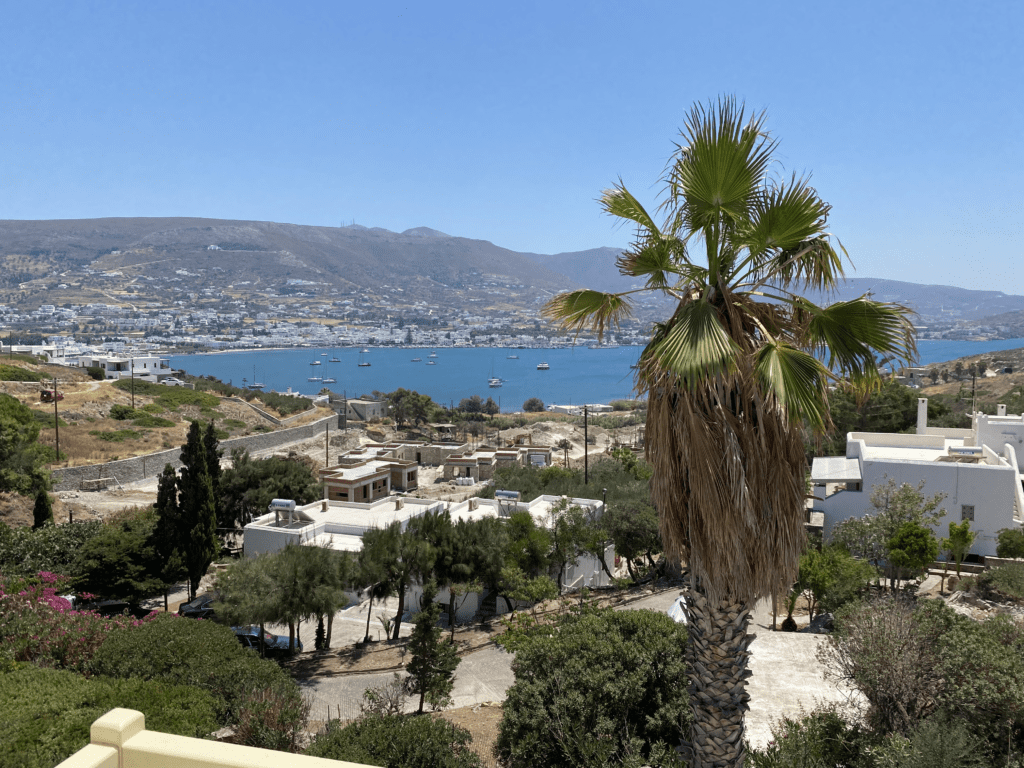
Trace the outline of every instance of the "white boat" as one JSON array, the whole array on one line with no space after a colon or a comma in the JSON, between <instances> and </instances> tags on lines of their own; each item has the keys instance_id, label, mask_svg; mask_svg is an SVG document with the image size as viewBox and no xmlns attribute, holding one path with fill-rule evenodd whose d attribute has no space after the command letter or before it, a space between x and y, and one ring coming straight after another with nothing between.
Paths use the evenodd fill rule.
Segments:
<instances>
[{"instance_id":1,"label":"white boat","mask_svg":"<svg viewBox=\"0 0 1024 768\"><path fill-rule=\"evenodd\" d=\"M330 358L329 362L333 363L337 363L342 361L336 356L334 356Z\"/></svg>"},{"instance_id":2,"label":"white boat","mask_svg":"<svg viewBox=\"0 0 1024 768\"><path fill-rule=\"evenodd\" d=\"M509 354L506 359L519 359L518 356L519 355Z\"/></svg>"},{"instance_id":3,"label":"white boat","mask_svg":"<svg viewBox=\"0 0 1024 768\"><path fill-rule=\"evenodd\" d=\"M498 388L502 387L503 382L501 378L493 377L488 380L488 386L492 388Z\"/></svg>"},{"instance_id":4,"label":"white boat","mask_svg":"<svg viewBox=\"0 0 1024 768\"><path fill-rule=\"evenodd\" d=\"M327 353L321 353L321 357L327 357Z\"/></svg>"},{"instance_id":5,"label":"white boat","mask_svg":"<svg viewBox=\"0 0 1024 768\"><path fill-rule=\"evenodd\" d=\"M550 370L550 365L546 362L541 362L536 366L537 370Z\"/></svg>"},{"instance_id":6,"label":"white boat","mask_svg":"<svg viewBox=\"0 0 1024 768\"><path fill-rule=\"evenodd\" d=\"M368 348L364 348L361 350L361 354L367 354L369 353L369 349Z\"/></svg>"},{"instance_id":7,"label":"white boat","mask_svg":"<svg viewBox=\"0 0 1024 768\"><path fill-rule=\"evenodd\" d=\"M432 358L436 358L437 356L436 352L432 351L428 357Z\"/></svg>"},{"instance_id":8,"label":"white boat","mask_svg":"<svg viewBox=\"0 0 1024 768\"><path fill-rule=\"evenodd\" d=\"M317 360L313 360L315 361L311 362L311 365L317 366L322 364L321 361Z\"/></svg>"},{"instance_id":9,"label":"white boat","mask_svg":"<svg viewBox=\"0 0 1024 768\"><path fill-rule=\"evenodd\" d=\"M321 377L309 377L306 381L313 382L317 382L322 380Z\"/></svg>"},{"instance_id":10,"label":"white boat","mask_svg":"<svg viewBox=\"0 0 1024 768\"><path fill-rule=\"evenodd\" d=\"M371 363L363 360L363 355L367 350L360 351L360 358L358 363L358 367L370 367Z\"/></svg>"},{"instance_id":11,"label":"white boat","mask_svg":"<svg viewBox=\"0 0 1024 768\"><path fill-rule=\"evenodd\" d=\"M422 360L422 358L418 357L412 358L411 362L421 362Z\"/></svg>"},{"instance_id":12,"label":"white boat","mask_svg":"<svg viewBox=\"0 0 1024 768\"><path fill-rule=\"evenodd\" d=\"M336 383L336 379L332 377L327 377L322 379L322 383L327 384L331 384Z\"/></svg>"},{"instance_id":13,"label":"white boat","mask_svg":"<svg viewBox=\"0 0 1024 768\"><path fill-rule=\"evenodd\" d=\"M436 362L432 360L428 360L426 364L429 365L436 365Z\"/></svg>"}]
</instances>

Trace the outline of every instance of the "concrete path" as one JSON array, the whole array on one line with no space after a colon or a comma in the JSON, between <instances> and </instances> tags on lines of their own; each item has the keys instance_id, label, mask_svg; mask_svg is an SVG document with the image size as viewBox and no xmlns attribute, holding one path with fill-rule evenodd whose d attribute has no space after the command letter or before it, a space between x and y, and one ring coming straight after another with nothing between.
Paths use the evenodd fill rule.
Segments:
<instances>
[{"instance_id":1,"label":"concrete path","mask_svg":"<svg viewBox=\"0 0 1024 768\"><path fill-rule=\"evenodd\" d=\"M762 747L771 739L771 724L784 715L799 716L802 710L808 711L823 701L845 702L845 694L824 679L823 669L815 656L818 644L826 640L823 636L771 631L770 605L763 603L757 606L751 628L758 638L751 644L751 678L747 681L751 700L746 722L747 738L753 746ZM458 668L453 693L455 707L470 706L490 701L503 702L507 690L514 682L511 666L512 656L494 646L465 656ZM368 688L384 684L392 677L392 673L357 675L338 675L305 682L303 686L311 698L312 706L311 719L324 720L329 717L347 719L357 716L363 693ZM673 588L633 602L620 609L666 612L680 592ZM365 605L347 609L355 615L335 620L332 648L352 641L341 641L339 630L358 615L363 617L353 639L361 639L366 617ZM411 701L408 708L416 709Z\"/></svg>"}]
</instances>

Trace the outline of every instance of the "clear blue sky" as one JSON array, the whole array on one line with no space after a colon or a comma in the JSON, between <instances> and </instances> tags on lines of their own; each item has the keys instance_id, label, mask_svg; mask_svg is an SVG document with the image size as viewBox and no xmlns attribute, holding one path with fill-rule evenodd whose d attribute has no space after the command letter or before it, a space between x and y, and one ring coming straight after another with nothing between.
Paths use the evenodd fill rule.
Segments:
<instances>
[{"instance_id":1,"label":"clear blue sky","mask_svg":"<svg viewBox=\"0 0 1024 768\"><path fill-rule=\"evenodd\" d=\"M627 244L630 233L600 213L595 198L620 175L635 194L650 203L686 110L693 102L733 93L753 108L767 108L786 171L809 172L821 195L834 205L832 228L849 251L859 275L1024 293L1024 68L1020 55L1024 8L1020 2L608 3L545 2L483 3L123 2L6 3L0 37L0 219L30 219L182 215L332 225L350 221L399 231L422 225L520 250L548 253Z\"/></svg>"}]
</instances>

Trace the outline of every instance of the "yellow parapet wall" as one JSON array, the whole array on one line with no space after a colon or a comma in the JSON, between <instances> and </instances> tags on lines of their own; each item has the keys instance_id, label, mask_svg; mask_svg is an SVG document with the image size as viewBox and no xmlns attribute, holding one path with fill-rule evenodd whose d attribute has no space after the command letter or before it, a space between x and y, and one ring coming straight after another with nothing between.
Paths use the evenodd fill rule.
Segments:
<instances>
[{"instance_id":1,"label":"yellow parapet wall","mask_svg":"<svg viewBox=\"0 0 1024 768\"><path fill-rule=\"evenodd\" d=\"M367 768L358 764L257 748L147 731L143 713L117 707L95 721L91 728L91 743L61 763L56 768Z\"/></svg>"}]
</instances>

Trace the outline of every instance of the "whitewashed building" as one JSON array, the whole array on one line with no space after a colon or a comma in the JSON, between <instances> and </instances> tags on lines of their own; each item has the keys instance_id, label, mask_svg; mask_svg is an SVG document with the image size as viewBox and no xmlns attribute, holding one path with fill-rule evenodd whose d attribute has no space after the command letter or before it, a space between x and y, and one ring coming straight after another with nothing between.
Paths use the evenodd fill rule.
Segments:
<instances>
[{"instance_id":1,"label":"whitewashed building","mask_svg":"<svg viewBox=\"0 0 1024 768\"><path fill-rule=\"evenodd\" d=\"M947 511L935 530L938 537L948 536L948 523L969 520L977 535L970 553L981 556L996 555L997 532L1002 528L1019 528L1024 520L1024 488L1020 462L1024 457L1024 416L1007 415L1005 405L998 406L997 415L974 414L971 429L948 429L927 427L927 398L919 398L917 434L868 433L852 432L847 434L846 456L815 458L812 465L813 509L824 513L824 531L827 540L834 526L846 519L874 513L870 500L872 489L891 478L899 485L906 483L916 486L924 480L923 493L927 496L942 492L946 496L940 507Z\"/></svg>"},{"instance_id":2,"label":"whitewashed building","mask_svg":"<svg viewBox=\"0 0 1024 768\"><path fill-rule=\"evenodd\" d=\"M367 530L384 528L397 521L404 531L412 518L449 509L453 521L479 519L485 517L508 518L513 512L528 511L538 525L551 527L563 503L588 509L597 517L604 512L602 500L541 496L530 502L501 499L484 499L474 498L458 503L399 496L392 496L367 503L344 502L328 499L297 507L282 504L244 527L244 556L253 556L280 551L288 544L324 547L340 551L359 552L362 548L362 537ZM590 555L582 555L576 562L568 565L564 575L564 589L568 591L610 585L607 574L599 559ZM468 621L478 611L481 595L472 594L458 601L457 622ZM422 590L419 584L410 586L406 593L406 606L418 605ZM614 569L614 547L610 543L602 558L610 571ZM447 603L450 595L445 587L438 591L437 601ZM499 608L511 609L499 601Z\"/></svg>"}]
</instances>

